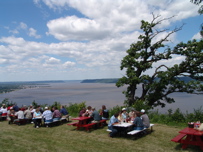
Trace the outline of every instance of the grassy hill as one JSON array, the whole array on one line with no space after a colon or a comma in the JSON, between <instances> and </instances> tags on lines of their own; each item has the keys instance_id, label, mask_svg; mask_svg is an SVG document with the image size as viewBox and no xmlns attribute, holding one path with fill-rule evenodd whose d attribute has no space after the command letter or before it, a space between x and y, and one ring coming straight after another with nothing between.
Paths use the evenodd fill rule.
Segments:
<instances>
[{"instance_id":1,"label":"grassy hill","mask_svg":"<svg viewBox=\"0 0 203 152\"><path fill-rule=\"evenodd\" d=\"M41 127L40 129L33 128L33 124L29 124L20 126L14 125L8 125L8 121L0 122L1 129L0 134L1 143L0 141L0 148L2 152L25 152L29 151L36 152L95 152L152 152L167 152L182 151L180 144L169 141L177 135L180 130L184 128L180 127L171 127L164 125L160 124L156 124L153 128L154 131L150 134L139 138L132 138L131 136L110 138L107 131L106 132L107 127L99 129L93 130L91 132L87 132L84 130L74 130L74 127L68 126L65 124L58 126L50 128ZM199 150L199 147L192 146L183 151L188 152L194 152Z\"/></svg>"}]
</instances>

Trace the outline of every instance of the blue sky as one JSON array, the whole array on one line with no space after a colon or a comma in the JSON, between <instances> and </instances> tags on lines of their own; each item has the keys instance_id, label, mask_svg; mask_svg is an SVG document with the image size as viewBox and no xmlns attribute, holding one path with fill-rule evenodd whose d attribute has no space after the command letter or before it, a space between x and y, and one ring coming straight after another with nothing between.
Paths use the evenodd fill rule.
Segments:
<instances>
[{"instance_id":1,"label":"blue sky","mask_svg":"<svg viewBox=\"0 0 203 152\"><path fill-rule=\"evenodd\" d=\"M171 28L186 23L182 30L170 37L172 44L193 39L200 39L199 32L203 17L197 13L199 7L189 2L191 0L148 0L144 1L136 0L93 0L89 1L77 0L17 0L8 0L4 1L0 1L0 81L24 81L47 80L77 80L99 78L118 78L124 75L125 71L120 71L120 62L125 55L125 51L129 48L130 44L136 42L137 38L140 34L140 20L152 21L152 12L156 15L161 15L160 19L169 17L175 15L170 21L162 23L158 28ZM182 58L175 56L172 60L163 62L158 64L165 64L169 66L175 63L180 62Z\"/></svg>"}]
</instances>

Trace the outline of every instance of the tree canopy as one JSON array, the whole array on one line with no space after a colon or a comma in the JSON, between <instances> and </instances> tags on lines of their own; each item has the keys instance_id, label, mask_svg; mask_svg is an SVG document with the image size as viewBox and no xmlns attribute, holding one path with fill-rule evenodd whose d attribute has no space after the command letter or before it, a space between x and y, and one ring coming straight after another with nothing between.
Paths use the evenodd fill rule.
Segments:
<instances>
[{"instance_id":1,"label":"tree canopy","mask_svg":"<svg viewBox=\"0 0 203 152\"><path fill-rule=\"evenodd\" d=\"M129 106L134 106L141 103L144 106L151 108L158 106L164 107L166 103L170 103L175 102L173 98L169 97L169 95L175 92L184 92L188 93L197 94L202 93L203 89L203 85L201 82L203 79L203 63L202 65L203 57L203 40L199 41L193 40L186 43L182 42L178 44L173 48L169 47L165 43L169 41L169 36L178 31L182 29L182 26L174 29L170 31L166 29L156 29L156 27L164 21L172 18L168 18L160 19L160 16L153 16L152 22L148 22L143 20L141 22L141 29L144 33L138 37L138 42L131 44L130 48L126 51L127 55L122 59L120 69L122 70L126 70L126 74L121 78L120 78L116 84L117 88L126 85L127 85L127 90L123 92L126 96L125 104ZM179 64L175 64L171 66L167 66L166 64L160 64L170 59L171 59L175 56L185 57ZM179 78L182 76L191 78L191 81L187 82ZM138 96L137 90L138 86L141 86L141 92ZM158 36L165 33L166 33L164 37L158 39ZM155 63L159 65L158 67L154 67ZM150 74L146 74L150 71L154 71Z\"/></svg>"}]
</instances>

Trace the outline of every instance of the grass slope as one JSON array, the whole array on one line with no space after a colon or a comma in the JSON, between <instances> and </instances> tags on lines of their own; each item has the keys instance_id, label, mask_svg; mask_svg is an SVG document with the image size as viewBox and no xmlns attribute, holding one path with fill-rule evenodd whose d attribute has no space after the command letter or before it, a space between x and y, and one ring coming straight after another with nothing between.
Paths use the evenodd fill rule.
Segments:
<instances>
[{"instance_id":1,"label":"grass slope","mask_svg":"<svg viewBox=\"0 0 203 152\"><path fill-rule=\"evenodd\" d=\"M75 130L73 126L68 126L65 124L59 126L48 128L42 127L38 129L33 128L33 124L29 124L20 126L14 125L8 125L8 121L3 121L5 122L0 122L1 131L0 132L0 137L1 141L0 144L0 148L2 152L25 152L29 151L36 152L95 152L129 152L133 151L140 152L168 152L181 151L181 145L170 141L174 137L175 137L182 128L183 127L170 127L165 125L157 124L153 127L153 132L145 136L138 138L133 138L132 136L112 138L108 137L108 132L106 132L107 127L106 127L88 132L84 130ZM199 147L192 146L188 148L183 152L193 152L200 151Z\"/></svg>"}]
</instances>

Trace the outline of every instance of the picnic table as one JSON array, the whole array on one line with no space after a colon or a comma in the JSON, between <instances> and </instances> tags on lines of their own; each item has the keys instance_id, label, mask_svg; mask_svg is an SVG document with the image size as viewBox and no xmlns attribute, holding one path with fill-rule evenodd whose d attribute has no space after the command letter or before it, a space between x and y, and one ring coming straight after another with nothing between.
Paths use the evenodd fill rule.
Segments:
<instances>
[{"instance_id":1,"label":"picnic table","mask_svg":"<svg viewBox=\"0 0 203 152\"><path fill-rule=\"evenodd\" d=\"M101 120L97 123L95 122L94 124L93 122L89 123L88 123L91 119L92 121L92 117L75 117L77 118L72 118L72 120L78 120L78 122L68 123L67 125L77 126L76 127L76 129L79 130L80 128L84 128L88 131L90 131L88 130L94 126L94 125L99 124L99 126L103 126L103 123L106 123L106 120Z\"/></svg>"},{"instance_id":2,"label":"picnic table","mask_svg":"<svg viewBox=\"0 0 203 152\"><path fill-rule=\"evenodd\" d=\"M179 131L180 134L173 138L171 141L177 142L182 144L182 149L186 149L188 146L189 145L195 145L200 147L202 151L203 149L203 131L195 130L197 129L187 127L187 128L182 129L184 130Z\"/></svg>"},{"instance_id":3,"label":"picnic table","mask_svg":"<svg viewBox=\"0 0 203 152\"><path fill-rule=\"evenodd\" d=\"M132 128L129 128L133 126L133 124L131 123L127 123L121 122L123 123L118 123L112 126L116 127L116 129L117 129L119 134L122 135L120 134L126 135L129 130L132 130Z\"/></svg>"}]
</instances>

